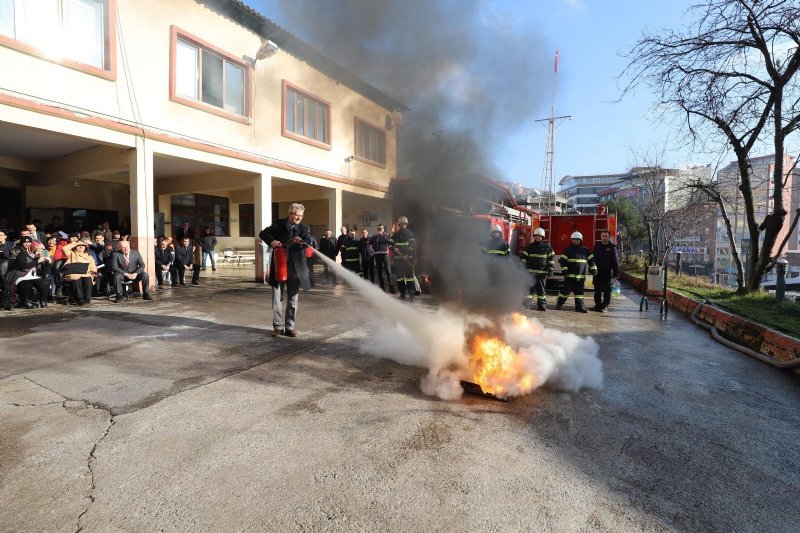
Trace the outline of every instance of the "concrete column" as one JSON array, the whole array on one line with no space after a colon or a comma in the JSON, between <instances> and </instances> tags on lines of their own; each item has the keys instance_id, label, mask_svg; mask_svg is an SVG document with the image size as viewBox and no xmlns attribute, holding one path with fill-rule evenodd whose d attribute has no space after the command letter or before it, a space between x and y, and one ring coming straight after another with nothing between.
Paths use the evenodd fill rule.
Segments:
<instances>
[{"instance_id":1,"label":"concrete column","mask_svg":"<svg viewBox=\"0 0 800 533\"><path fill-rule=\"evenodd\" d=\"M272 177L268 174L262 174L255 178L254 189L255 243L255 279L258 283L263 281L268 272L268 265L262 252L264 249L258 236L261 231L272 223Z\"/></svg>"},{"instance_id":2,"label":"concrete column","mask_svg":"<svg viewBox=\"0 0 800 533\"><path fill-rule=\"evenodd\" d=\"M154 249L155 245L154 224L154 209L155 203L153 181L153 153L150 145L142 137L136 137L136 149L129 151L129 173L131 224L131 247L139 251L146 265L146 270L150 276L150 291L154 292L157 288L155 276Z\"/></svg>"},{"instance_id":3,"label":"concrete column","mask_svg":"<svg viewBox=\"0 0 800 533\"><path fill-rule=\"evenodd\" d=\"M343 209L342 204L342 190L339 188L332 188L325 191L328 202L328 225L336 239L340 235L339 229L342 225L342 213ZM337 255L336 262L340 262L341 255Z\"/></svg>"}]
</instances>

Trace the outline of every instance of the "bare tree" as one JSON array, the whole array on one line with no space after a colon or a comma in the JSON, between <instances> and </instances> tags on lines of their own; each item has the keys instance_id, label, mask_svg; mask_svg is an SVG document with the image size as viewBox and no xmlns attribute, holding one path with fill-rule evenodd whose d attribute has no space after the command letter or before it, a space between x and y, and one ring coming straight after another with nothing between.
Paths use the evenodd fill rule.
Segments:
<instances>
[{"instance_id":1,"label":"bare tree","mask_svg":"<svg viewBox=\"0 0 800 533\"><path fill-rule=\"evenodd\" d=\"M630 61L623 74L630 80L625 93L644 83L654 89L657 95L657 107L681 117L693 142L702 144L710 131L720 133L735 154L749 239L749 253L747 257L747 277L742 291L758 290L763 275L773 259L770 255L788 214L783 203L787 171L784 167L785 141L800 125L800 89L796 75L800 67L800 7L796 2L783 0L705 0L694 5L687 13L695 19L682 31L666 30L659 34L645 33L628 54ZM759 143L772 144L776 159L771 178L772 208L761 221L757 219L753 195L751 153ZM764 243L759 243L762 231Z\"/></svg>"}]
</instances>

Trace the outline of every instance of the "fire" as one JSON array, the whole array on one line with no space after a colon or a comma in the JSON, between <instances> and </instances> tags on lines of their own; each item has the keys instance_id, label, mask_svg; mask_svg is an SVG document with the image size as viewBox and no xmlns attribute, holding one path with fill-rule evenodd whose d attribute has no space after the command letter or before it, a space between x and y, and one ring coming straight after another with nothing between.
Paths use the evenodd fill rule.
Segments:
<instances>
[{"instance_id":1,"label":"fire","mask_svg":"<svg viewBox=\"0 0 800 533\"><path fill-rule=\"evenodd\" d=\"M469 341L469 366L471 373L471 381L479 385L484 392L503 398L513 394L519 394L531 391L535 386L537 382L536 376L531 372L523 357L513 347L509 345L494 331L483 330L474 334ZM530 323L525 315L515 314L511 316L517 327L530 328Z\"/></svg>"}]
</instances>

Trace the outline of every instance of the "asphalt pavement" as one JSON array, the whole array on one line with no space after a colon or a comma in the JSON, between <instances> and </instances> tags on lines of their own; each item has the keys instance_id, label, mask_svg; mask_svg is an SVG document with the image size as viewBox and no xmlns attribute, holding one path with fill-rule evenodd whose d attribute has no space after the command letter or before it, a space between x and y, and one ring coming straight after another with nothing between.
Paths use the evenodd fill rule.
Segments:
<instances>
[{"instance_id":1,"label":"asphalt pavement","mask_svg":"<svg viewBox=\"0 0 800 533\"><path fill-rule=\"evenodd\" d=\"M526 312L551 327L593 337L599 343L606 388L567 393L544 388L506 403L467 394L459 401L442 401L423 395L418 384L425 371L366 355L358 347L376 313L348 287L323 285L300 297L298 338L271 338L270 287L249 282L249 268L225 268L201 279L201 286L161 291L153 301L97 302L86 308L57 305L41 310L0 313L0 531L797 531L796 502L800 487L800 378L758 362L722 346L675 312L661 322L655 302L648 313L638 313L639 296L626 288L607 314L573 312L571 300L562 311ZM434 311L435 303L425 296L417 304L420 314Z\"/></svg>"}]
</instances>

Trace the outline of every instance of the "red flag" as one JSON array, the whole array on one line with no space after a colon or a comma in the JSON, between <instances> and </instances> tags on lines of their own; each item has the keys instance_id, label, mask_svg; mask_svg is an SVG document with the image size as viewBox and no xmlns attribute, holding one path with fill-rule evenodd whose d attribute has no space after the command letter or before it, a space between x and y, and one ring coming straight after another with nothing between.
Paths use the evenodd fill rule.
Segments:
<instances>
[{"instance_id":1,"label":"red flag","mask_svg":"<svg viewBox=\"0 0 800 533\"><path fill-rule=\"evenodd\" d=\"M557 48L555 54L554 66L554 70L557 75L558 69L559 53Z\"/></svg>"}]
</instances>

